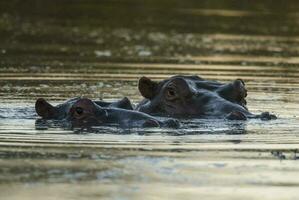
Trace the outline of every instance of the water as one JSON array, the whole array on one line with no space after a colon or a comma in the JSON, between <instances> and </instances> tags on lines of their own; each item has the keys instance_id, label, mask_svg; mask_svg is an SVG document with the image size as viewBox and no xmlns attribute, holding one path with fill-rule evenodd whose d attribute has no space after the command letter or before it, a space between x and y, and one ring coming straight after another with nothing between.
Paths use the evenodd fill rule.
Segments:
<instances>
[{"instance_id":1,"label":"water","mask_svg":"<svg viewBox=\"0 0 299 200\"><path fill-rule=\"evenodd\" d=\"M298 1L261 1L257 2L224 0L210 1L155 1L119 0L98 2L90 0L73 2L65 1L16 1L0 1L0 185L1 199L180 199L298 199L299 175L298 161L299 157L299 111L298 107L299 79L299 50ZM205 78L225 82L238 78L245 79L248 90L248 107L253 112L270 111L278 116L278 120L270 121L251 120L246 122L230 122L222 120L184 120L180 129L139 129L123 130L116 127L97 127L93 130L80 132L61 128L54 122L44 125L37 124L33 106L37 97L43 97L55 104L75 96L84 96L95 99L115 100L128 95L136 104L141 98L136 88L138 78L145 75L155 80L160 80L176 74L197 74Z\"/></svg>"}]
</instances>

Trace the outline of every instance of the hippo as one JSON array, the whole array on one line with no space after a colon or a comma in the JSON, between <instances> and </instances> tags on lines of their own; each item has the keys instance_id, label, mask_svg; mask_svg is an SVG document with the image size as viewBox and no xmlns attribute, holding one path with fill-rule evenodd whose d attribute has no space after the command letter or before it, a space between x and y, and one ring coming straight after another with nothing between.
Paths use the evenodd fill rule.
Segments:
<instances>
[{"instance_id":1,"label":"hippo","mask_svg":"<svg viewBox=\"0 0 299 200\"><path fill-rule=\"evenodd\" d=\"M174 119L159 120L147 114L140 112L132 110L130 106L126 103L128 99L123 99L119 101L111 103L95 101L93 101L87 98L82 98L78 98L70 99L64 103L57 106L53 106L47 102L43 99L38 99L36 103L36 110L38 114L44 119L49 119L64 120L70 122L73 128L80 127L82 128L94 126L109 125L117 125L122 128L142 128L153 127L174 128L178 128L180 125L178 121Z\"/></svg>"},{"instance_id":2,"label":"hippo","mask_svg":"<svg viewBox=\"0 0 299 200\"><path fill-rule=\"evenodd\" d=\"M81 97L77 97L68 100L65 102L56 106L53 106L49 103L43 98L40 98L36 100L35 107L36 113L44 119L48 119L59 120L66 118L67 115L72 105L80 99L81 99ZM113 102L108 102L99 100L94 102L98 105L102 107L112 107L133 110L133 107L130 101L127 97L125 97L121 99L121 100Z\"/></svg>"},{"instance_id":3,"label":"hippo","mask_svg":"<svg viewBox=\"0 0 299 200\"><path fill-rule=\"evenodd\" d=\"M144 98L137 106L135 110L156 116L161 116L179 118L225 118L231 120L245 120L249 118L258 118L265 120L276 119L276 116L265 112L257 115L250 112L246 106L247 103L245 99L247 95L247 91L243 80L237 79L230 83L224 84L216 81L206 80L198 76L176 75L160 82L156 82L146 77L141 77L139 80L138 87L139 91Z\"/></svg>"}]
</instances>

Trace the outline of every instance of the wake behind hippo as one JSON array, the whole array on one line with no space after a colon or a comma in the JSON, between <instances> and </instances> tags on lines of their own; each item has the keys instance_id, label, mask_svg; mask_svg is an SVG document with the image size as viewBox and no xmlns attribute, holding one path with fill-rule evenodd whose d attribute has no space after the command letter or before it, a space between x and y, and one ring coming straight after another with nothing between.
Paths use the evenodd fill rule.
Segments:
<instances>
[{"instance_id":1,"label":"wake behind hippo","mask_svg":"<svg viewBox=\"0 0 299 200\"><path fill-rule=\"evenodd\" d=\"M147 114L132 110L125 106L125 108L119 108L123 107L124 99L120 101L112 103L93 101L87 98L82 98L78 97L78 98L71 99L62 104L56 105L58 106L53 106L47 102L43 99L38 99L36 103L36 111L43 119L47 119L64 120L71 123L72 127L84 127L99 126L116 125L122 128L154 127L179 128L179 122L173 119L159 120Z\"/></svg>"},{"instance_id":2,"label":"wake behind hippo","mask_svg":"<svg viewBox=\"0 0 299 200\"><path fill-rule=\"evenodd\" d=\"M231 83L225 84L214 81L206 80L197 76L173 76L168 79L158 82L153 81L146 77L140 78L138 86L140 93L145 99L137 105L136 110L147 113L152 115L182 118L226 118L232 120L245 120L248 118L258 118L265 120L276 119L276 115L272 115L267 112L258 115L250 113L246 106L246 100L247 92L244 81L237 79Z\"/></svg>"}]
</instances>

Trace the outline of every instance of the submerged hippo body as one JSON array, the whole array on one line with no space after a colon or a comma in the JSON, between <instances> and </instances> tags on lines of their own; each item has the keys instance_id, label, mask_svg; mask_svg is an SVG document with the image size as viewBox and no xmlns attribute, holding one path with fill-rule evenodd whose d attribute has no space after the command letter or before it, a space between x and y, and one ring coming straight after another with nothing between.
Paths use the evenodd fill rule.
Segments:
<instances>
[{"instance_id":1,"label":"submerged hippo body","mask_svg":"<svg viewBox=\"0 0 299 200\"><path fill-rule=\"evenodd\" d=\"M233 120L244 120L248 118L273 119L277 117L266 112L259 115L255 115L249 112L246 106L246 102L245 98L247 95L247 91L244 83L240 78L231 83L225 84L214 81L205 80L197 76L174 76L160 82L155 82L146 77L142 77L139 81L138 87L140 92L145 99L137 105L136 110L147 113L152 115L172 117L193 118L225 118Z\"/></svg>"},{"instance_id":2,"label":"submerged hippo body","mask_svg":"<svg viewBox=\"0 0 299 200\"><path fill-rule=\"evenodd\" d=\"M41 98L37 99L35 106L36 113L44 119L49 119L60 120L66 118L67 114L68 114L70 109L77 101L81 99L80 97L75 97L77 98L70 99L63 103L56 106L54 106L47 102L45 99ZM133 107L130 101L127 97L124 97L124 98L120 100L115 102L95 101L93 102L102 107L112 107L133 110Z\"/></svg>"},{"instance_id":3,"label":"submerged hippo body","mask_svg":"<svg viewBox=\"0 0 299 200\"><path fill-rule=\"evenodd\" d=\"M179 122L176 120L170 119L162 121L155 118L147 114L132 110L132 106L129 100L126 97L119 101L111 103L100 101L93 101L86 98L82 98L78 97L78 98L71 99L62 104L56 105L58 106L53 106L43 99L38 99L36 102L36 113L44 119L64 120L70 122L72 125L72 127L85 127L107 125L114 124L124 128L147 127L164 127L175 128L179 127Z\"/></svg>"}]
</instances>

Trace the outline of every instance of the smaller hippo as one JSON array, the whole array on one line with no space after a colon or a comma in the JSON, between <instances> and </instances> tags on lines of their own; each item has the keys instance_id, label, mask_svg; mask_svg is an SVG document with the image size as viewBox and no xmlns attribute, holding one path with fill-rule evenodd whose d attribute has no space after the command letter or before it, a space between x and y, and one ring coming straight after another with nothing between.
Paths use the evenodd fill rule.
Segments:
<instances>
[{"instance_id":1,"label":"smaller hippo","mask_svg":"<svg viewBox=\"0 0 299 200\"><path fill-rule=\"evenodd\" d=\"M35 106L36 113L44 119L49 119L60 120L66 118L67 115L70 109L74 103L81 99L80 97L76 97L68 100L65 102L56 106L54 106L47 102L45 99L41 98L37 99ZM120 100L115 102L95 101L94 102L98 105L102 107L112 107L133 110L133 107L130 101L127 97L124 97L124 98Z\"/></svg>"},{"instance_id":2,"label":"smaller hippo","mask_svg":"<svg viewBox=\"0 0 299 200\"><path fill-rule=\"evenodd\" d=\"M95 126L116 124L123 128L153 127L157 127L178 128L180 125L178 121L173 119L159 120L147 114L132 110L132 106L128 98L123 98L122 100L110 103L102 101L93 101L87 98L74 98L56 106L52 106L52 105L42 98L40 98L36 101L35 108L38 115L44 119L63 120L69 121L73 127L86 127Z\"/></svg>"},{"instance_id":3,"label":"smaller hippo","mask_svg":"<svg viewBox=\"0 0 299 200\"><path fill-rule=\"evenodd\" d=\"M153 127L179 128L179 121L172 119L163 120L159 120L147 114L136 111L119 108L109 107L102 107L97 104L91 100L86 98L81 98L75 102L72 106L68 115L67 120L71 121L72 125L75 127L86 127L103 125L114 124L118 125L123 128Z\"/></svg>"}]
</instances>

